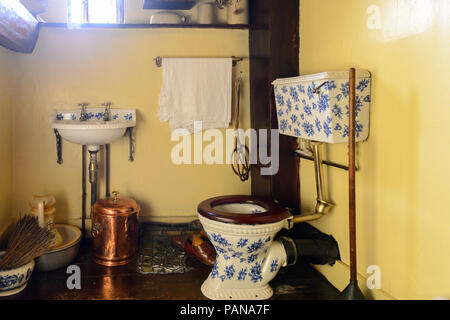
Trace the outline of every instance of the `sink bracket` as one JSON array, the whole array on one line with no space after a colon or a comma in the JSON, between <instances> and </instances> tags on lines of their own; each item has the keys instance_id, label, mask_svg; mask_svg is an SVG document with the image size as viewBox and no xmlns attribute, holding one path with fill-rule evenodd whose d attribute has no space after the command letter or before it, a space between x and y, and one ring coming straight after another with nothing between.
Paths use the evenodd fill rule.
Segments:
<instances>
[{"instance_id":1,"label":"sink bracket","mask_svg":"<svg viewBox=\"0 0 450 320\"><path fill-rule=\"evenodd\" d=\"M62 154L62 139L57 129L54 129L54 133L56 137L57 155L57 163L61 165L63 163Z\"/></svg>"},{"instance_id":2,"label":"sink bracket","mask_svg":"<svg viewBox=\"0 0 450 320\"><path fill-rule=\"evenodd\" d=\"M128 132L129 138L129 160L130 162L134 162L134 150L133 137L132 133L133 129L133 127L128 127L126 133L125 131L125 136Z\"/></svg>"}]
</instances>

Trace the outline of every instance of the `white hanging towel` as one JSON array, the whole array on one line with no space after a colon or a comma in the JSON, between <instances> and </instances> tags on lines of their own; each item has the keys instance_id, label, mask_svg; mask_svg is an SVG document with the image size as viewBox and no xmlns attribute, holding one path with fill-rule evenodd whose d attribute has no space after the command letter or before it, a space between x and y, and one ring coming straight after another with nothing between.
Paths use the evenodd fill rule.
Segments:
<instances>
[{"instance_id":1,"label":"white hanging towel","mask_svg":"<svg viewBox=\"0 0 450 320\"><path fill-rule=\"evenodd\" d=\"M200 132L199 122L201 122L201 129L220 128L227 128L231 120L232 78L232 58L163 58L162 63L163 80L159 100L158 116L161 122L169 121L171 131L178 129L186 129L190 133Z\"/></svg>"}]
</instances>

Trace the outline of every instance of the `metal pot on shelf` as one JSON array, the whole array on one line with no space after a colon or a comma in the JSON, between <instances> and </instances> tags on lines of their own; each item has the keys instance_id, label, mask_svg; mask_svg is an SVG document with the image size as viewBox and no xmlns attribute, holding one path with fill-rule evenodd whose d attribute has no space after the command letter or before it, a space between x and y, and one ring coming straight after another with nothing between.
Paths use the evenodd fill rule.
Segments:
<instances>
[{"instance_id":1,"label":"metal pot on shelf","mask_svg":"<svg viewBox=\"0 0 450 320\"><path fill-rule=\"evenodd\" d=\"M113 191L113 197L107 197L99 200L92 206L92 229L93 261L101 265L108 266L117 266L124 265L132 261L136 258L138 250L138 246L139 226L138 219L140 207L133 199L125 197L119 197L119 192Z\"/></svg>"}]
</instances>

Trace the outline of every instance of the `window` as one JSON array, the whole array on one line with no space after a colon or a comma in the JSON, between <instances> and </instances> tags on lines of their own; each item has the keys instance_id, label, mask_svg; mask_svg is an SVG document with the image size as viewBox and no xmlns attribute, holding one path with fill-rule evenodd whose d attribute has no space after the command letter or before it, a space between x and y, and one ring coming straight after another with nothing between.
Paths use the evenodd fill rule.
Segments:
<instances>
[{"instance_id":1,"label":"window","mask_svg":"<svg viewBox=\"0 0 450 320\"><path fill-rule=\"evenodd\" d=\"M67 0L68 14L68 23L124 23L124 4L123 0Z\"/></svg>"}]
</instances>

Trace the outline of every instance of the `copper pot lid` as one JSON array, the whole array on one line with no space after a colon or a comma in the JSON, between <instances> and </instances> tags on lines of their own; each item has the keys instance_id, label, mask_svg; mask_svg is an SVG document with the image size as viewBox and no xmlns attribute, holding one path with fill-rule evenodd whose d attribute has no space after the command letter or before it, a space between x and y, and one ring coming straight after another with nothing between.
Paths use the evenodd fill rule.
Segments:
<instances>
[{"instance_id":1,"label":"copper pot lid","mask_svg":"<svg viewBox=\"0 0 450 320\"><path fill-rule=\"evenodd\" d=\"M100 199L93 204L92 212L98 213L104 215L113 215L130 214L140 210L139 205L133 199L125 197L119 197L119 191L112 191L113 196Z\"/></svg>"}]
</instances>

